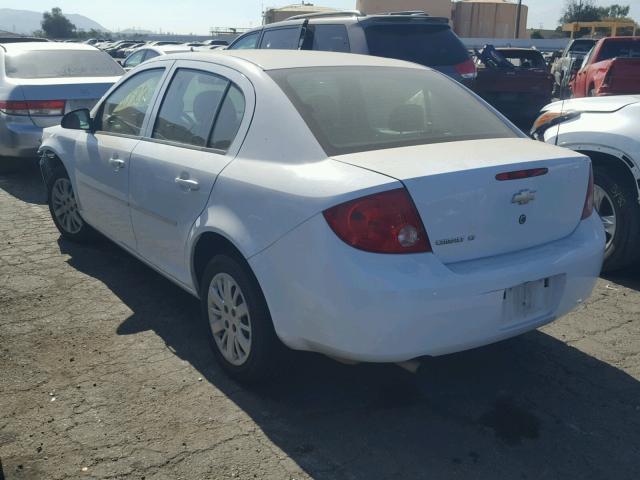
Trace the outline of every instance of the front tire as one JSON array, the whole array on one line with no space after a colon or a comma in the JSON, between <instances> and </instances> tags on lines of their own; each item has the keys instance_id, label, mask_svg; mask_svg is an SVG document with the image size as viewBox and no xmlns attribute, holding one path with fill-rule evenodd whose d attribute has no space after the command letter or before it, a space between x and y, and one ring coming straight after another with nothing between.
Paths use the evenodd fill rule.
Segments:
<instances>
[{"instance_id":1,"label":"front tire","mask_svg":"<svg viewBox=\"0 0 640 480\"><path fill-rule=\"evenodd\" d=\"M267 305L257 281L246 264L229 255L217 255L209 261L202 278L200 295L203 318L207 324L211 345L217 361L229 375L242 382L254 383L271 377L275 374L282 347L275 333Z\"/></svg>"},{"instance_id":2,"label":"front tire","mask_svg":"<svg viewBox=\"0 0 640 480\"><path fill-rule=\"evenodd\" d=\"M65 170L61 167L56 167L47 185L47 197L49 209L54 223L61 234L63 238L79 243L87 243L95 239L95 232L81 217L72 184Z\"/></svg>"},{"instance_id":3,"label":"front tire","mask_svg":"<svg viewBox=\"0 0 640 480\"><path fill-rule=\"evenodd\" d=\"M618 172L596 167L594 171L594 205L603 222L606 236L606 247L604 260L603 271L612 271L628 267L637 260L639 251L638 242L640 238L640 208L636 193L628 184L625 178Z\"/></svg>"}]
</instances>

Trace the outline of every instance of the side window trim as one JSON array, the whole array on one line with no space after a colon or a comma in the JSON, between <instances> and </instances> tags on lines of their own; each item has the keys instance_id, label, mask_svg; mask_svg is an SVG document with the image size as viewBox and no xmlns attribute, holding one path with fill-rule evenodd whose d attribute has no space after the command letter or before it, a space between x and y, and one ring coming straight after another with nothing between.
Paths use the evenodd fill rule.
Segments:
<instances>
[{"instance_id":1,"label":"side window trim","mask_svg":"<svg viewBox=\"0 0 640 480\"><path fill-rule=\"evenodd\" d=\"M171 62L161 86L156 95L156 99L148 117L143 126L141 141L169 145L194 150L205 151L217 154L235 157L238 153L248 133L254 114L256 102L256 96L254 86L242 73L229 67L209 62L194 60L176 60ZM245 101L245 109L238 130L231 146L225 150L187 145L180 143L151 138L151 127L155 122L160 109L161 101L168 87L174 72L180 68L199 70L221 76L229 81L229 87L234 84L242 94ZM220 103L220 109L224 102L225 96ZM215 127L215 120L213 126Z\"/></svg>"},{"instance_id":2,"label":"side window trim","mask_svg":"<svg viewBox=\"0 0 640 480\"><path fill-rule=\"evenodd\" d=\"M152 110L153 114L149 120L149 128L143 130L142 140L172 145L199 150L202 150L226 153L225 151L213 148L208 146L208 140L215 127L218 116L227 93L233 82L229 79L217 73L211 71L177 65L172 69L166 80L166 85L157 96L156 102ZM153 137L153 133L159 120L159 114L172 82L175 78L180 70L187 70L195 72L199 72L208 75L213 75L225 80L227 84L221 97L220 102L216 109L211 126L208 133L207 140L207 145L203 147L171 140L160 139Z\"/></svg>"},{"instance_id":3,"label":"side window trim","mask_svg":"<svg viewBox=\"0 0 640 480\"><path fill-rule=\"evenodd\" d=\"M137 139L143 138L150 117L153 111L155 103L157 102L158 93L162 91L167 78L167 73L171 68L163 65L161 66L151 66L148 68L136 71L135 75L129 76L120 84L114 86L102 100L96 109L94 118L97 119L102 117L103 110L107 101L112 95L129 81L137 75L148 71L157 70L164 70L155 92L150 107L147 111L141 127L139 135L132 135L105 131L103 130L96 130L94 134L106 135L126 138Z\"/></svg>"}]
</instances>

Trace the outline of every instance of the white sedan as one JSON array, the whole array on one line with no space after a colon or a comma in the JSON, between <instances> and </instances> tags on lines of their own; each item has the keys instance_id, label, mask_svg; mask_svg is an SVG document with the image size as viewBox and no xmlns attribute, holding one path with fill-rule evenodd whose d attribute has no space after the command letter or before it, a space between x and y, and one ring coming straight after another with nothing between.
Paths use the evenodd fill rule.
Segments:
<instances>
[{"instance_id":1,"label":"white sedan","mask_svg":"<svg viewBox=\"0 0 640 480\"><path fill-rule=\"evenodd\" d=\"M41 163L53 219L65 239L88 241L95 229L200 299L216 357L227 371L242 380L254 380L274 372L281 344L350 361L400 362L427 355L440 355L484 345L526 332L566 314L589 296L600 270L604 247L604 230L592 207L591 161L584 155L531 140L465 88L441 74L418 65L375 57L321 52L233 51L162 56L138 66L113 87L92 111L82 110L67 115L60 126L45 131Z\"/></svg>"}]
</instances>

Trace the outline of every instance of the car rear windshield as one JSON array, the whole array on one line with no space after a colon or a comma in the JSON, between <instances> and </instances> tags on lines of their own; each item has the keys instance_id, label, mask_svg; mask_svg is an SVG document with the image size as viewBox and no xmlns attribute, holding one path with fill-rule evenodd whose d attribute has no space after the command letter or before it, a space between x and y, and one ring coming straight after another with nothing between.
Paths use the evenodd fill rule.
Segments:
<instances>
[{"instance_id":1,"label":"car rear windshield","mask_svg":"<svg viewBox=\"0 0 640 480\"><path fill-rule=\"evenodd\" d=\"M100 51L68 50L36 50L6 54L5 59L5 70L8 77L31 79L70 77L107 77L123 75L124 71L108 54Z\"/></svg>"},{"instance_id":2,"label":"car rear windshield","mask_svg":"<svg viewBox=\"0 0 640 480\"><path fill-rule=\"evenodd\" d=\"M624 40L605 41L604 45L603 45L599 55L599 61L607 60L618 57L619 58L640 58L640 39L626 39Z\"/></svg>"},{"instance_id":3,"label":"car rear windshield","mask_svg":"<svg viewBox=\"0 0 640 480\"><path fill-rule=\"evenodd\" d=\"M466 50L459 39L451 30L448 25L402 24L369 25L364 29L370 55L406 60L428 66L449 66L463 63L469 58Z\"/></svg>"},{"instance_id":4,"label":"car rear windshield","mask_svg":"<svg viewBox=\"0 0 640 480\"><path fill-rule=\"evenodd\" d=\"M504 49L502 50L498 50L510 63L516 67L525 69L529 68L540 69L546 69L546 64L542 55L539 51L529 50L508 50Z\"/></svg>"},{"instance_id":5,"label":"car rear windshield","mask_svg":"<svg viewBox=\"0 0 640 480\"><path fill-rule=\"evenodd\" d=\"M519 137L518 133L458 83L436 72L420 69L385 67L314 67L310 68L276 70L268 72L292 102L328 156L415 145L479 139Z\"/></svg>"}]
</instances>

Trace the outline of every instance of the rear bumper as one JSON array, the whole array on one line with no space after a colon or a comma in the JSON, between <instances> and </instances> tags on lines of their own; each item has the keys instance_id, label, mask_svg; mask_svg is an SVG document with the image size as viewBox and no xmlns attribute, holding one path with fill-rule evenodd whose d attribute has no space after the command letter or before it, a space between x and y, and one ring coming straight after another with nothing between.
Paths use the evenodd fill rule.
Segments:
<instances>
[{"instance_id":1,"label":"rear bumper","mask_svg":"<svg viewBox=\"0 0 640 480\"><path fill-rule=\"evenodd\" d=\"M583 221L572 235L556 242L514 253L444 266L433 254L403 255L376 255L355 250L338 240L320 215L311 219L264 251L249 260L265 295L277 333L284 343L295 349L315 351L349 360L379 362L399 362L426 355L436 356L465 350L515 336L552 321L570 311L589 297L600 272L604 248L604 232L597 214ZM544 278L553 278L551 300L542 314L521 320L510 318L503 298L505 289Z\"/></svg>"},{"instance_id":2,"label":"rear bumper","mask_svg":"<svg viewBox=\"0 0 640 480\"><path fill-rule=\"evenodd\" d=\"M12 157L31 158L35 157L41 142L42 133L43 129L35 125L29 117L24 116L8 116L0 113L0 156Z\"/></svg>"}]
</instances>

